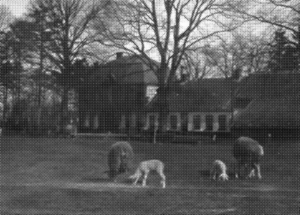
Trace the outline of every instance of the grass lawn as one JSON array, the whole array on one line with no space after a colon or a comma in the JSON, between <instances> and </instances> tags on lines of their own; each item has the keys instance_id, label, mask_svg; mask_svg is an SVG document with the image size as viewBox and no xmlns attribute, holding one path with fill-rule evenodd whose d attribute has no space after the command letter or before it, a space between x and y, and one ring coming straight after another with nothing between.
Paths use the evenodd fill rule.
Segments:
<instances>
[{"instance_id":1,"label":"grass lawn","mask_svg":"<svg viewBox=\"0 0 300 215\"><path fill-rule=\"evenodd\" d=\"M107 168L106 155L110 146L115 140L111 139L91 138L78 138L72 139L48 138L0 137L1 149L1 214L161 214L300 214L299 180L300 176L299 153L300 141L295 139L275 140L264 143L265 155L261 163L263 180L230 180L226 182L214 182L209 179L209 169L212 162L216 159L220 159L230 166L234 159L231 154L233 140L227 139L220 139L215 143L204 141L196 145L178 144L167 143L154 145L150 143L131 141L135 154L135 166L139 162L146 159L161 159L166 165L165 173L167 178L167 189L160 188L159 179L155 174L148 176L148 187L133 186L127 178L131 172L119 176L116 183L110 182L104 172Z\"/></svg>"}]
</instances>

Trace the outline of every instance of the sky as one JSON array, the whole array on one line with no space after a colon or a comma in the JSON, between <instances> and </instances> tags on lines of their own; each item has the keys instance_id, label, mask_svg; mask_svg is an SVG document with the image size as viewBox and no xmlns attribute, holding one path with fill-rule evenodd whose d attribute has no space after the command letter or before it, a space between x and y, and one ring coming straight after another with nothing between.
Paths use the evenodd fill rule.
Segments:
<instances>
[{"instance_id":1,"label":"sky","mask_svg":"<svg viewBox=\"0 0 300 215\"><path fill-rule=\"evenodd\" d=\"M0 5L4 5L8 7L9 7L9 8L13 14L13 15L18 17L22 15L26 10L26 8L27 4L31 1L29 0L0 0Z\"/></svg>"}]
</instances>

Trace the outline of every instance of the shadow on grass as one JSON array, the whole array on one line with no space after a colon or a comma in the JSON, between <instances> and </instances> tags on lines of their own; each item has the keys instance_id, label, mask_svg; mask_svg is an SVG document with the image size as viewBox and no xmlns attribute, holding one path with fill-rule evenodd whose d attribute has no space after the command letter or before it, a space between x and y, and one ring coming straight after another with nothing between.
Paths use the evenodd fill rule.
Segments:
<instances>
[{"instance_id":1,"label":"shadow on grass","mask_svg":"<svg viewBox=\"0 0 300 215\"><path fill-rule=\"evenodd\" d=\"M200 176L204 178L209 178L210 176L210 170L200 170L198 171Z\"/></svg>"},{"instance_id":2,"label":"shadow on grass","mask_svg":"<svg viewBox=\"0 0 300 215\"><path fill-rule=\"evenodd\" d=\"M210 179L210 170L206 169L207 170L199 170L198 172L201 177L205 179ZM236 180L235 175L235 173L231 171L228 171L227 173L231 181L232 180ZM242 177L240 179L244 180L246 179Z\"/></svg>"},{"instance_id":3,"label":"shadow on grass","mask_svg":"<svg viewBox=\"0 0 300 215\"><path fill-rule=\"evenodd\" d=\"M114 182L111 179L107 178L94 178L90 177L90 178L85 177L87 178L82 178L81 182L94 183L109 183ZM128 184L132 184L132 180L128 178L117 178L116 181L116 183L120 183L130 185Z\"/></svg>"},{"instance_id":4,"label":"shadow on grass","mask_svg":"<svg viewBox=\"0 0 300 215\"><path fill-rule=\"evenodd\" d=\"M83 182L87 182L98 183L96 182L100 183L101 181L101 183L106 182L111 182L112 180L108 178L82 178L81 182L82 181Z\"/></svg>"}]
</instances>

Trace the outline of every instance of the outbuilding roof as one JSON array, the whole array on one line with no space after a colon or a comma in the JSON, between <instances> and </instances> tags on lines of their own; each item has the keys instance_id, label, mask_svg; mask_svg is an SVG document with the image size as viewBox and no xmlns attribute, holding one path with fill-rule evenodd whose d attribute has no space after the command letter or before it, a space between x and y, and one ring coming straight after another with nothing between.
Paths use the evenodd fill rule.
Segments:
<instances>
[{"instance_id":1,"label":"outbuilding roof","mask_svg":"<svg viewBox=\"0 0 300 215\"><path fill-rule=\"evenodd\" d=\"M250 102L245 109L238 112L234 119L234 127L241 127L245 126L256 127L269 127L300 128L300 74L254 74L241 81L241 83L235 94L237 98L249 99Z\"/></svg>"},{"instance_id":2,"label":"outbuilding roof","mask_svg":"<svg viewBox=\"0 0 300 215\"><path fill-rule=\"evenodd\" d=\"M231 111L230 102L231 95L231 91L235 90L236 82L232 82L230 79L218 78L213 78L209 79L203 79L195 81L186 82L186 83L182 85L178 84L172 88L176 89L172 91L168 97L168 108L170 112L227 112ZM158 111L159 109L158 99L154 99L147 109L150 111Z\"/></svg>"}]
</instances>

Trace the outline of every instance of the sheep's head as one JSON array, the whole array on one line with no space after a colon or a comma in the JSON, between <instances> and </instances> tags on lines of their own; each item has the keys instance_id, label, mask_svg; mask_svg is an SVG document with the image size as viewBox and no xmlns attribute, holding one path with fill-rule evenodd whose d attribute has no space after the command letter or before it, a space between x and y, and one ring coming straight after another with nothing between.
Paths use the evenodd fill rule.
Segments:
<instances>
[{"instance_id":1,"label":"sheep's head","mask_svg":"<svg viewBox=\"0 0 300 215\"><path fill-rule=\"evenodd\" d=\"M136 179L140 177L140 175L136 173L128 177L128 179Z\"/></svg>"},{"instance_id":2,"label":"sheep's head","mask_svg":"<svg viewBox=\"0 0 300 215\"><path fill-rule=\"evenodd\" d=\"M224 181L230 180L229 179L229 178L227 174L225 173L223 173L219 175L218 179Z\"/></svg>"}]
</instances>

